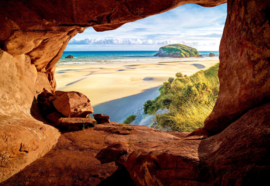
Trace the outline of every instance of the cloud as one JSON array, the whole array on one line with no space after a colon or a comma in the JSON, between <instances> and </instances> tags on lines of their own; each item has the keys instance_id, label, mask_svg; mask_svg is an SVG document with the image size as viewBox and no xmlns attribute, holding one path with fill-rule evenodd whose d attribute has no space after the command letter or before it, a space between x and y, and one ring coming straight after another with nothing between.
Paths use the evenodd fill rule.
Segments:
<instances>
[{"instance_id":1,"label":"cloud","mask_svg":"<svg viewBox=\"0 0 270 186\"><path fill-rule=\"evenodd\" d=\"M210 50L218 50L219 45L223 30L227 13L227 5L225 4L216 7L208 8L192 4L186 4L161 14L155 15L133 22L124 24L123 26L115 30L101 32L97 32L92 28L86 29L84 33L76 35L68 44L68 50L76 49L76 47L82 49L85 44L87 47L94 46L98 50L104 50L111 46L117 46L118 49L129 50L139 50L157 47L160 45L165 45L173 43L180 43L195 47L195 46L202 50L206 50L206 48ZM209 46L208 48L203 46Z\"/></svg>"},{"instance_id":2,"label":"cloud","mask_svg":"<svg viewBox=\"0 0 270 186\"><path fill-rule=\"evenodd\" d=\"M176 41L170 40L155 40L147 39L149 40L135 39L123 39L111 38L99 39L95 39L85 38L87 39L80 40L74 39L69 42L69 45L164 45L169 44L177 42Z\"/></svg>"}]
</instances>

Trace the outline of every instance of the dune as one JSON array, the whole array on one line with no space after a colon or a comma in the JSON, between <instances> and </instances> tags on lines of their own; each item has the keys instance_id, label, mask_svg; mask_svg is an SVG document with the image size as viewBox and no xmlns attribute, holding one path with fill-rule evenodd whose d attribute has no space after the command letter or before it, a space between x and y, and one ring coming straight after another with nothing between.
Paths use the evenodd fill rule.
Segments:
<instances>
[{"instance_id":1,"label":"dune","mask_svg":"<svg viewBox=\"0 0 270 186\"><path fill-rule=\"evenodd\" d=\"M146 100L155 98L158 94L158 88L170 77L175 77L176 72L180 72L189 76L200 70L209 68L219 62L218 60L209 60L207 61L168 62L156 63L130 64L131 65L123 64L89 65L87 66L60 66L56 68L57 90L68 91L77 91L83 93L90 99L94 109L94 113L98 113L109 114L113 122L122 122L128 115L141 113L142 106Z\"/></svg>"}]
</instances>

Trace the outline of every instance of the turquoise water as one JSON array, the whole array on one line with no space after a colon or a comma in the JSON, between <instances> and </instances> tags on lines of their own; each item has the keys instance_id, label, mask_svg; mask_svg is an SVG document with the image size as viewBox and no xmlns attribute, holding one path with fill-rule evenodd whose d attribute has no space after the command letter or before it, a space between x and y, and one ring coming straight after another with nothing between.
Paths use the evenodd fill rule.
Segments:
<instances>
[{"instance_id":1,"label":"turquoise water","mask_svg":"<svg viewBox=\"0 0 270 186\"><path fill-rule=\"evenodd\" d=\"M154 54L158 53L157 52L157 51L64 51L64 52L57 64L59 66L63 65L82 64L82 65L89 64L111 63L137 63L158 62L174 61L189 60L194 60L194 58L185 59L177 58L168 58L154 57ZM218 59L219 53L218 51L199 51L199 54L204 56L205 58L206 59L201 59L197 58L195 59L202 60L207 60L210 52L214 53L217 57L210 59ZM72 59L64 58L69 55L73 55L75 57Z\"/></svg>"}]
</instances>

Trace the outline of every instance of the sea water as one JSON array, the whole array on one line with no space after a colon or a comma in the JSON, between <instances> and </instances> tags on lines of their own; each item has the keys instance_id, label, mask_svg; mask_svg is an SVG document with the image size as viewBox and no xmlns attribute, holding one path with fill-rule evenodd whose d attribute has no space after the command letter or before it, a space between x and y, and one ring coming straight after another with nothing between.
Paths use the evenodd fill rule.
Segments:
<instances>
[{"instance_id":1,"label":"sea water","mask_svg":"<svg viewBox=\"0 0 270 186\"><path fill-rule=\"evenodd\" d=\"M82 65L88 65L86 64L92 65L105 64L109 64L138 63L156 63L160 62L183 61L190 61L211 60L218 60L219 52L217 51L199 51L199 54L203 56L203 58L179 58L161 57L157 57L153 56L159 51L64 51L64 52L57 64L57 66ZM209 57L209 53L214 53L216 57ZM75 57L73 58L64 58L69 55L71 55Z\"/></svg>"}]
</instances>

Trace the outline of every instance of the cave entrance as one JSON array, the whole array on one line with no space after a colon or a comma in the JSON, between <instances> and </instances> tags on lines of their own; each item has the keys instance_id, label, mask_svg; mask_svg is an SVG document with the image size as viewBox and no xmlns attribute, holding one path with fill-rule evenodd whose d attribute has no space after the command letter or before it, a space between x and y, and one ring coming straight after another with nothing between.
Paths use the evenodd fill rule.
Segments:
<instances>
[{"instance_id":1,"label":"cave entrance","mask_svg":"<svg viewBox=\"0 0 270 186\"><path fill-rule=\"evenodd\" d=\"M203 126L203 122L213 109L219 89L219 85L217 76L219 55L218 49L224 26L227 13L226 3L217 7L207 8L192 4L186 4L161 14L155 15L132 23L128 23L113 31L97 32L92 28L88 28L83 33L76 36L69 43L57 65L55 76L57 81L57 90L68 91L77 91L83 93L90 99L94 109L94 114L107 114L113 122L137 124L156 127L164 130L191 131ZM173 44L182 44L196 49L199 53L196 57L190 54L190 58L179 58L182 56L155 56L161 47Z\"/></svg>"}]
</instances>

